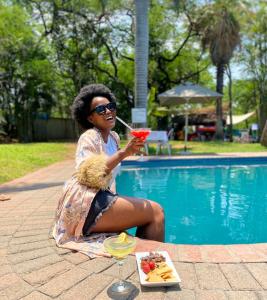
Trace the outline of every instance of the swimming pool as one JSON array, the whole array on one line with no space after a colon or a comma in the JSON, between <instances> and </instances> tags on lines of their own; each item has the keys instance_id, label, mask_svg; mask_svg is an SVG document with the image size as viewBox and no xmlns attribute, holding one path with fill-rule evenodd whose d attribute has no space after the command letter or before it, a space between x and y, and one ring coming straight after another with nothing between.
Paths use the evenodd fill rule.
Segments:
<instances>
[{"instance_id":1,"label":"swimming pool","mask_svg":"<svg viewBox=\"0 0 267 300\"><path fill-rule=\"evenodd\" d=\"M231 244L267 242L267 157L253 157L251 158L207 158L159 160L149 160L144 162L136 161L127 161L123 162L121 174L117 177L117 189L120 194L151 199L161 204L165 211L166 223L166 242L181 244Z\"/></svg>"}]
</instances>

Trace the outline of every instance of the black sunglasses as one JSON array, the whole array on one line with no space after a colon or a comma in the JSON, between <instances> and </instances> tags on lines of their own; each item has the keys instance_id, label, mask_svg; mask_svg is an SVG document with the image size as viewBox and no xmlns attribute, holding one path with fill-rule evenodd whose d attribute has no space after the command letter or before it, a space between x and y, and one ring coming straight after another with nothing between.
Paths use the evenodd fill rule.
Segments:
<instances>
[{"instance_id":1,"label":"black sunglasses","mask_svg":"<svg viewBox=\"0 0 267 300\"><path fill-rule=\"evenodd\" d=\"M95 112L100 115L105 114L106 110L107 109L111 111L112 112L116 110L117 106L115 102L109 102L108 104L104 105L100 105L96 107L92 110L91 111L89 114L90 115Z\"/></svg>"}]
</instances>

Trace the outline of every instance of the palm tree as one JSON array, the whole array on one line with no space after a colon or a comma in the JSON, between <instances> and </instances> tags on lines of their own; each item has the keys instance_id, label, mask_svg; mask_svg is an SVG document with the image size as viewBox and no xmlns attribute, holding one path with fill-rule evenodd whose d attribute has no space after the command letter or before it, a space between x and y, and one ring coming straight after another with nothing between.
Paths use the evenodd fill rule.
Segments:
<instances>
[{"instance_id":1,"label":"palm tree","mask_svg":"<svg viewBox=\"0 0 267 300\"><path fill-rule=\"evenodd\" d=\"M229 117L230 121L229 128L229 141L232 142L233 142L233 104L232 87L232 73L230 65L231 64L227 65L226 72L227 75L229 80L228 87L229 105Z\"/></svg>"},{"instance_id":2,"label":"palm tree","mask_svg":"<svg viewBox=\"0 0 267 300\"><path fill-rule=\"evenodd\" d=\"M239 33L240 29L239 25L232 13L228 11L226 7L219 9L215 7L212 8L209 6L200 18L196 24L196 28L202 37L202 43L203 49L209 48L210 55L212 62L216 68L216 92L223 94L224 76L225 70L231 59L236 48L240 43L240 37ZM219 140L223 139L222 105L222 99L218 99L216 106L216 114L217 118L215 138Z\"/></svg>"},{"instance_id":3,"label":"palm tree","mask_svg":"<svg viewBox=\"0 0 267 300\"><path fill-rule=\"evenodd\" d=\"M135 8L136 12L135 23L135 107L140 108L147 108L147 98L148 90L147 86L148 70L148 43L149 39L148 30L148 16L149 0L135 0Z\"/></svg>"}]
</instances>

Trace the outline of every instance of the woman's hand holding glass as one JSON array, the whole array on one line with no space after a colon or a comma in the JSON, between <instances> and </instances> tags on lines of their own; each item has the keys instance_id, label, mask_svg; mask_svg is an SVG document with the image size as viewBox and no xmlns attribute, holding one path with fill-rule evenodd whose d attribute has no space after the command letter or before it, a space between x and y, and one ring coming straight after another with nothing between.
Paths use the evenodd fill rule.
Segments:
<instances>
[{"instance_id":1,"label":"woman's hand holding glass","mask_svg":"<svg viewBox=\"0 0 267 300\"><path fill-rule=\"evenodd\" d=\"M144 146L144 141L142 139L134 137L128 142L124 149L123 149L126 154L126 156L130 156L136 154L145 154L145 152L141 150Z\"/></svg>"}]
</instances>

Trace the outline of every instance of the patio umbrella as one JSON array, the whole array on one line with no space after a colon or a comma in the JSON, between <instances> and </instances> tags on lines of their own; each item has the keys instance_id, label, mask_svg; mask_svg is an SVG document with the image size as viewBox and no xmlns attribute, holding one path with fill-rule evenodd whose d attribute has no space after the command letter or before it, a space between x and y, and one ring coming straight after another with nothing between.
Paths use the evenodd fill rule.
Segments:
<instances>
[{"instance_id":1,"label":"patio umbrella","mask_svg":"<svg viewBox=\"0 0 267 300\"><path fill-rule=\"evenodd\" d=\"M190 103L202 103L217 99L222 97L223 95L219 93L213 91L205 87L190 82L186 82L158 95L161 104L167 106L177 105L184 104L186 105L185 122L185 142L184 147L185 153L187 150L188 128L188 111Z\"/></svg>"}]
</instances>

